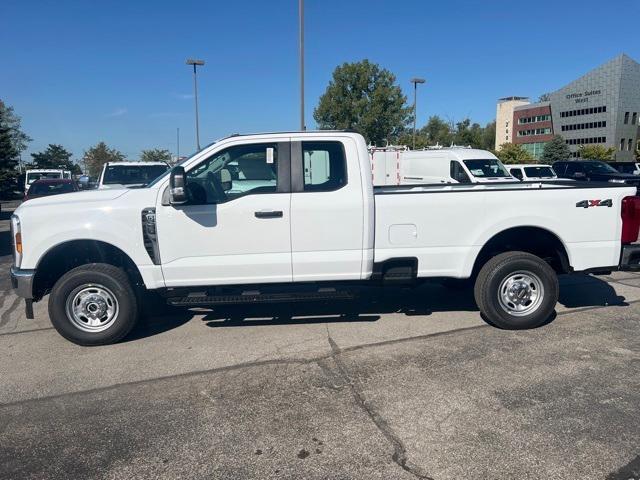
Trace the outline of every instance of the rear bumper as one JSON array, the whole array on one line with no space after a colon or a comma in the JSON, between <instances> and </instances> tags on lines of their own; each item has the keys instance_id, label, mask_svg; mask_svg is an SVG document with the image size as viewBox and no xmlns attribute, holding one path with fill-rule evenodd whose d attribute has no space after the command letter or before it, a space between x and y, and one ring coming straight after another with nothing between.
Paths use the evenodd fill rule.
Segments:
<instances>
[{"instance_id":1,"label":"rear bumper","mask_svg":"<svg viewBox=\"0 0 640 480\"><path fill-rule=\"evenodd\" d=\"M34 270L20 269L12 265L10 272L12 287L16 290L16 294L20 297L27 299L33 299L33 282L36 271Z\"/></svg>"},{"instance_id":2,"label":"rear bumper","mask_svg":"<svg viewBox=\"0 0 640 480\"><path fill-rule=\"evenodd\" d=\"M623 245L622 247L620 261L619 266L619 270L624 271L640 271L640 244L631 244L629 245Z\"/></svg>"}]
</instances>

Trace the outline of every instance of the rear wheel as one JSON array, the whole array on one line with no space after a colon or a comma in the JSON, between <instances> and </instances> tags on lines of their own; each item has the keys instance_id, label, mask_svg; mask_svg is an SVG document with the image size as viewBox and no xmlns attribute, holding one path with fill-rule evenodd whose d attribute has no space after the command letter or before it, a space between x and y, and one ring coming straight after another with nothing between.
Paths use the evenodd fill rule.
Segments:
<instances>
[{"instance_id":1,"label":"rear wheel","mask_svg":"<svg viewBox=\"0 0 640 480\"><path fill-rule=\"evenodd\" d=\"M477 278L474 290L475 300L481 312L489 322L501 328L510 329L525 329L538 327L548 321L551 317L558 299L559 288L556 273L545 261L534 255L524 252L508 252L493 257L482 267Z\"/></svg>"},{"instance_id":2,"label":"rear wheel","mask_svg":"<svg viewBox=\"0 0 640 480\"><path fill-rule=\"evenodd\" d=\"M110 344L119 341L129 333L137 321L138 313L136 297L126 274L119 268L106 264L89 264L72 269L60 278L53 287L49 300L49 315L53 325L62 336L74 343L85 346Z\"/></svg>"}]
</instances>

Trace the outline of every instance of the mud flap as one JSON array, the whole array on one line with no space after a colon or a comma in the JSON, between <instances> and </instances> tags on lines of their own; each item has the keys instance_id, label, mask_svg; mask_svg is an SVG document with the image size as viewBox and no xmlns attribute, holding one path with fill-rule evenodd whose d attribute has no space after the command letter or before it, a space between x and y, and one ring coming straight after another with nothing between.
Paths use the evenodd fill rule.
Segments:
<instances>
[{"instance_id":1,"label":"mud flap","mask_svg":"<svg viewBox=\"0 0 640 480\"><path fill-rule=\"evenodd\" d=\"M26 318L31 320L34 319L33 306L33 299L25 299L25 314Z\"/></svg>"}]
</instances>

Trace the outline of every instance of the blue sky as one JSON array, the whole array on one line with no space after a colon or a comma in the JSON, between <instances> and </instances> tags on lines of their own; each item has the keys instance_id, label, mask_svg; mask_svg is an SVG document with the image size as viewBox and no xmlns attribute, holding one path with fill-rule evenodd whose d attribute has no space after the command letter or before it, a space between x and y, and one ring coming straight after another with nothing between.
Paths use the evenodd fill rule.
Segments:
<instances>
[{"instance_id":1,"label":"blue sky","mask_svg":"<svg viewBox=\"0 0 640 480\"><path fill-rule=\"evenodd\" d=\"M136 160L141 149L158 147L176 151L176 128L180 128L182 155L195 150L191 70L184 63L187 57L203 58L207 63L199 72L201 144L231 133L298 129L297 0L189 1L55 1L3 0L0 9L0 98L14 107L23 120L23 128L33 139L28 152L38 151L50 143L61 143L79 159L84 150L101 139ZM555 89L622 52L640 61L639 23L640 4L637 0L599 1L522 1L306 0L306 81L307 126L314 128L312 112L336 65L367 58L391 70L407 94L411 95L410 77L423 76L428 82L419 89L418 124L435 114L457 121L467 116L483 124L494 119L496 98L511 95L536 96Z\"/></svg>"}]
</instances>

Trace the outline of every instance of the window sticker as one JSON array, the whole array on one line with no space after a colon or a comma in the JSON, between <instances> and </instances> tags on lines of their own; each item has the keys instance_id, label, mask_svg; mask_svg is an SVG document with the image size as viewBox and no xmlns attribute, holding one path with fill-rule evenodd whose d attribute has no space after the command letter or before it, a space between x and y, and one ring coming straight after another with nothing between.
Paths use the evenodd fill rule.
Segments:
<instances>
[{"instance_id":1,"label":"window sticker","mask_svg":"<svg viewBox=\"0 0 640 480\"><path fill-rule=\"evenodd\" d=\"M269 164L273 164L274 162L274 148L270 147L269 146L266 150L266 163Z\"/></svg>"}]
</instances>

